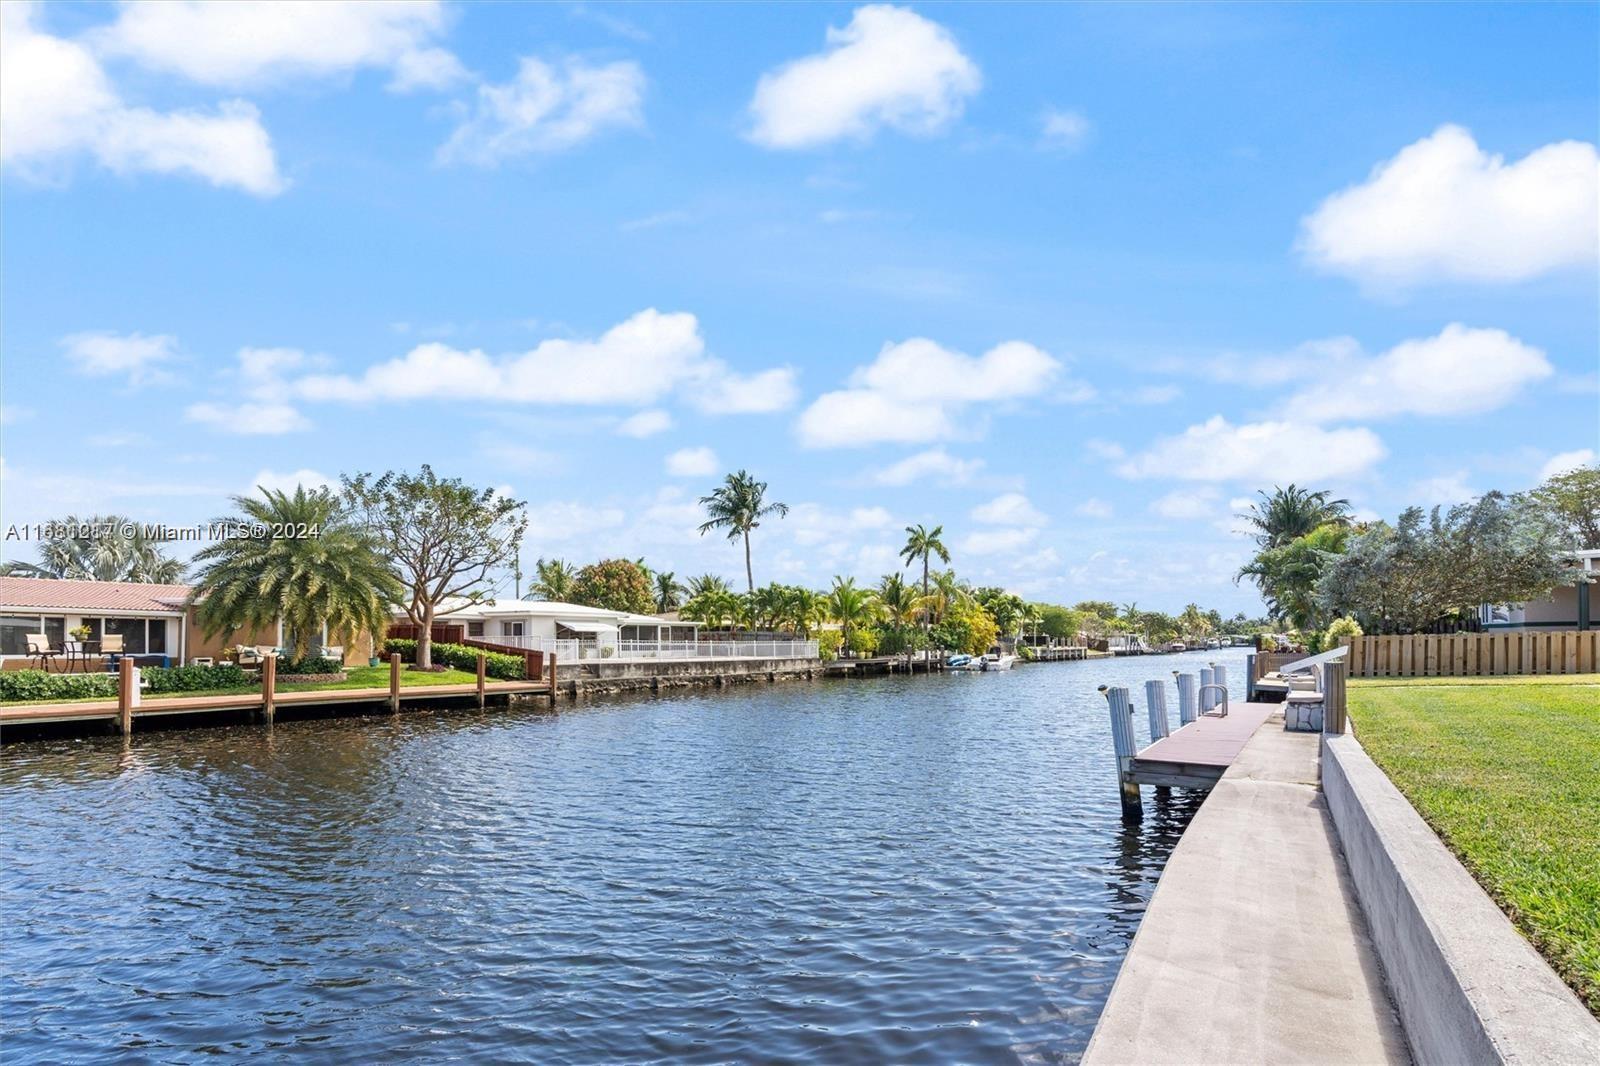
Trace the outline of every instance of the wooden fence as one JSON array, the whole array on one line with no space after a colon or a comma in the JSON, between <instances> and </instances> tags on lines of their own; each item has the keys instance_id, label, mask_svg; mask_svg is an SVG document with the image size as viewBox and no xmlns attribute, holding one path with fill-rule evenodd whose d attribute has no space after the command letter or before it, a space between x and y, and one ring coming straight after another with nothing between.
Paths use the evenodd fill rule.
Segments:
<instances>
[{"instance_id":1,"label":"wooden fence","mask_svg":"<svg viewBox=\"0 0 1600 1066\"><path fill-rule=\"evenodd\" d=\"M1594 673L1600 670L1600 630L1582 631L1526 631L1425 635L1362 636L1349 641L1348 672L1350 677L1475 676Z\"/></svg>"}]
</instances>

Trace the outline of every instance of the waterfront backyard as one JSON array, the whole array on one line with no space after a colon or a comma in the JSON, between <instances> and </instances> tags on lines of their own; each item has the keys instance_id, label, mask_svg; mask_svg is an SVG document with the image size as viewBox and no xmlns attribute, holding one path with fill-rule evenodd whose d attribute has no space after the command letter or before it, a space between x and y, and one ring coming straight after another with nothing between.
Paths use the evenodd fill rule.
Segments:
<instances>
[{"instance_id":1,"label":"waterfront backyard","mask_svg":"<svg viewBox=\"0 0 1600 1066\"><path fill-rule=\"evenodd\" d=\"M11 1054L88 1060L306 1051L329 1057L455 1056L547 1062L784 1060L1071 1061L1083 1050L1165 861L1199 799L1182 793L1155 801L1141 827L1120 822L1101 683L1132 684L1164 671L1147 659L1042 664L1002 674L813 683L541 709L470 710L135 734L132 739L50 740L10 746L0 780L14 858L5 868L4 1039ZM1210 656L1242 670L1242 651Z\"/></svg>"},{"instance_id":2,"label":"waterfront backyard","mask_svg":"<svg viewBox=\"0 0 1600 1066\"><path fill-rule=\"evenodd\" d=\"M1600 764L1600 675L1354 680L1349 685L1349 709L1362 745L1424 818L1591 1009L1600 1015Z\"/></svg>"}]
</instances>

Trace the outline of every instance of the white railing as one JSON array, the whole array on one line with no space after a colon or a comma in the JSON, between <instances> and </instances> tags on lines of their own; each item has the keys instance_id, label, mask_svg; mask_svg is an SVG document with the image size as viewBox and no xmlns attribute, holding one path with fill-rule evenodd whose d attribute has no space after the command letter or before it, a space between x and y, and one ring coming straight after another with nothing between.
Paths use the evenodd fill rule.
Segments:
<instances>
[{"instance_id":1,"label":"white railing","mask_svg":"<svg viewBox=\"0 0 1600 1066\"><path fill-rule=\"evenodd\" d=\"M480 638L488 642L555 654L559 662L588 661L628 662L658 660L724 659L766 659L817 658L819 654L816 640L698 641L595 641L494 635Z\"/></svg>"}]
</instances>

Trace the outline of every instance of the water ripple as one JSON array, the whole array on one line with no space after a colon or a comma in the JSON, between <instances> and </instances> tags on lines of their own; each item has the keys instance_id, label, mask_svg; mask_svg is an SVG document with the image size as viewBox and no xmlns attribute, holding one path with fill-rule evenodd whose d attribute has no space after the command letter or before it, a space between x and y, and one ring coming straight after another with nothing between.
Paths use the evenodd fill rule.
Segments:
<instances>
[{"instance_id":1,"label":"water ripple","mask_svg":"<svg viewBox=\"0 0 1600 1066\"><path fill-rule=\"evenodd\" d=\"M8 844L0 892L10 928L0 944L0 1031L8 1061L194 1061L219 1055L320 1061L469 1058L547 1063L799 1061L1072 1062L1080 1056L1169 851L1198 802L1182 793L1148 799L1144 826L1119 823L1101 683L1135 683L1172 669L1172 660L1045 664L1004 675L821 683L593 704L563 710L458 711L137 735L130 744L108 739L42 741L6 747L0 777ZM1242 670L1239 652L1215 656Z\"/></svg>"}]
</instances>

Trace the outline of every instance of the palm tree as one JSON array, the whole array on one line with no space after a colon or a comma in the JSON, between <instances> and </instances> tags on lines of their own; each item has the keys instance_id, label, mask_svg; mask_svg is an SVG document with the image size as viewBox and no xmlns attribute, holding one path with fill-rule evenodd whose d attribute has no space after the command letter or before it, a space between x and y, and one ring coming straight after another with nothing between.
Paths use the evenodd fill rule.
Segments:
<instances>
[{"instance_id":1,"label":"palm tree","mask_svg":"<svg viewBox=\"0 0 1600 1066\"><path fill-rule=\"evenodd\" d=\"M158 538L149 536L143 525L120 515L97 515L82 519L72 516L49 524L53 531L38 547L40 563L8 562L0 566L0 574L56 579L176 584L184 579L185 563L162 554Z\"/></svg>"},{"instance_id":2,"label":"palm tree","mask_svg":"<svg viewBox=\"0 0 1600 1066\"><path fill-rule=\"evenodd\" d=\"M540 599L550 602L570 602L577 576L577 568L559 558L545 559L541 557L536 563L537 580L530 589L527 599Z\"/></svg>"},{"instance_id":3,"label":"palm tree","mask_svg":"<svg viewBox=\"0 0 1600 1066\"><path fill-rule=\"evenodd\" d=\"M1271 493L1258 489L1260 501L1252 504L1248 512L1237 515L1256 530L1255 538L1259 546L1265 549L1281 547L1325 524L1346 525L1351 521L1349 500L1332 498L1328 490L1314 492L1302 489L1291 483L1287 488L1275 486Z\"/></svg>"},{"instance_id":4,"label":"palm tree","mask_svg":"<svg viewBox=\"0 0 1600 1066\"><path fill-rule=\"evenodd\" d=\"M801 639L809 639L813 626L824 619L827 613L825 597L813 590L801 587L796 587L788 590L785 612L788 620L792 625L797 636Z\"/></svg>"},{"instance_id":5,"label":"palm tree","mask_svg":"<svg viewBox=\"0 0 1600 1066\"><path fill-rule=\"evenodd\" d=\"M952 608L960 604L969 594L967 587L955 574L953 570L944 570L933 573L931 581L931 590L927 600L928 608L936 621L941 622L945 620Z\"/></svg>"},{"instance_id":6,"label":"palm tree","mask_svg":"<svg viewBox=\"0 0 1600 1066\"><path fill-rule=\"evenodd\" d=\"M900 574L886 574L881 579L876 592L876 596L884 614L889 622L898 627L906 625L917 613L920 599L913 586L908 586Z\"/></svg>"},{"instance_id":7,"label":"palm tree","mask_svg":"<svg viewBox=\"0 0 1600 1066\"><path fill-rule=\"evenodd\" d=\"M827 598L828 611L832 618L840 623L846 649L848 650L850 637L857 627L873 622L877 616L877 605L871 590L858 588L852 578L836 577Z\"/></svg>"},{"instance_id":8,"label":"palm tree","mask_svg":"<svg viewBox=\"0 0 1600 1066\"><path fill-rule=\"evenodd\" d=\"M909 538L899 554L909 564L920 558L922 562L922 594L924 602L928 600L930 592L930 558L936 555L943 563L948 563L950 558L948 550L942 542L942 525L929 530L919 524L905 528ZM924 627L925 633L931 626L931 619L924 613Z\"/></svg>"},{"instance_id":9,"label":"palm tree","mask_svg":"<svg viewBox=\"0 0 1600 1066\"><path fill-rule=\"evenodd\" d=\"M199 550L194 560L203 566L189 601L196 605L196 619L208 636L221 631L274 626L281 620L292 639L294 660L305 658L311 637L324 631L352 638L365 631L379 637L390 619L390 609L405 594L372 536L353 520L336 494L323 486L312 490L297 486L292 496L280 490L262 489L262 497L232 497L239 515L217 520L234 526L317 527L318 537L230 537Z\"/></svg>"},{"instance_id":10,"label":"palm tree","mask_svg":"<svg viewBox=\"0 0 1600 1066\"><path fill-rule=\"evenodd\" d=\"M753 594L755 590L750 548L750 532L760 524L760 520L770 515L785 516L789 509L785 503L765 503L767 483L756 480L744 470L725 476L724 484L699 500L709 519L698 528L701 536L714 529L727 529L728 540L743 539L747 577L748 591Z\"/></svg>"},{"instance_id":11,"label":"palm tree","mask_svg":"<svg viewBox=\"0 0 1600 1066\"><path fill-rule=\"evenodd\" d=\"M727 581L718 575L708 573L689 579L687 586L688 595L692 599L712 591L730 591Z\"/></svg>"},{"instance_id":12,"label":"palm tree","mask_svg":"<svg viewBox=\"0 0 1600 1066\"><path fill-rule=\"evenodd\" d=\"M656 571L654 577L656 606L659 612L666 613L679 607L682 601L681 596L687 590L675 580L675 571Z\"/></svg>"}]
</instances>

